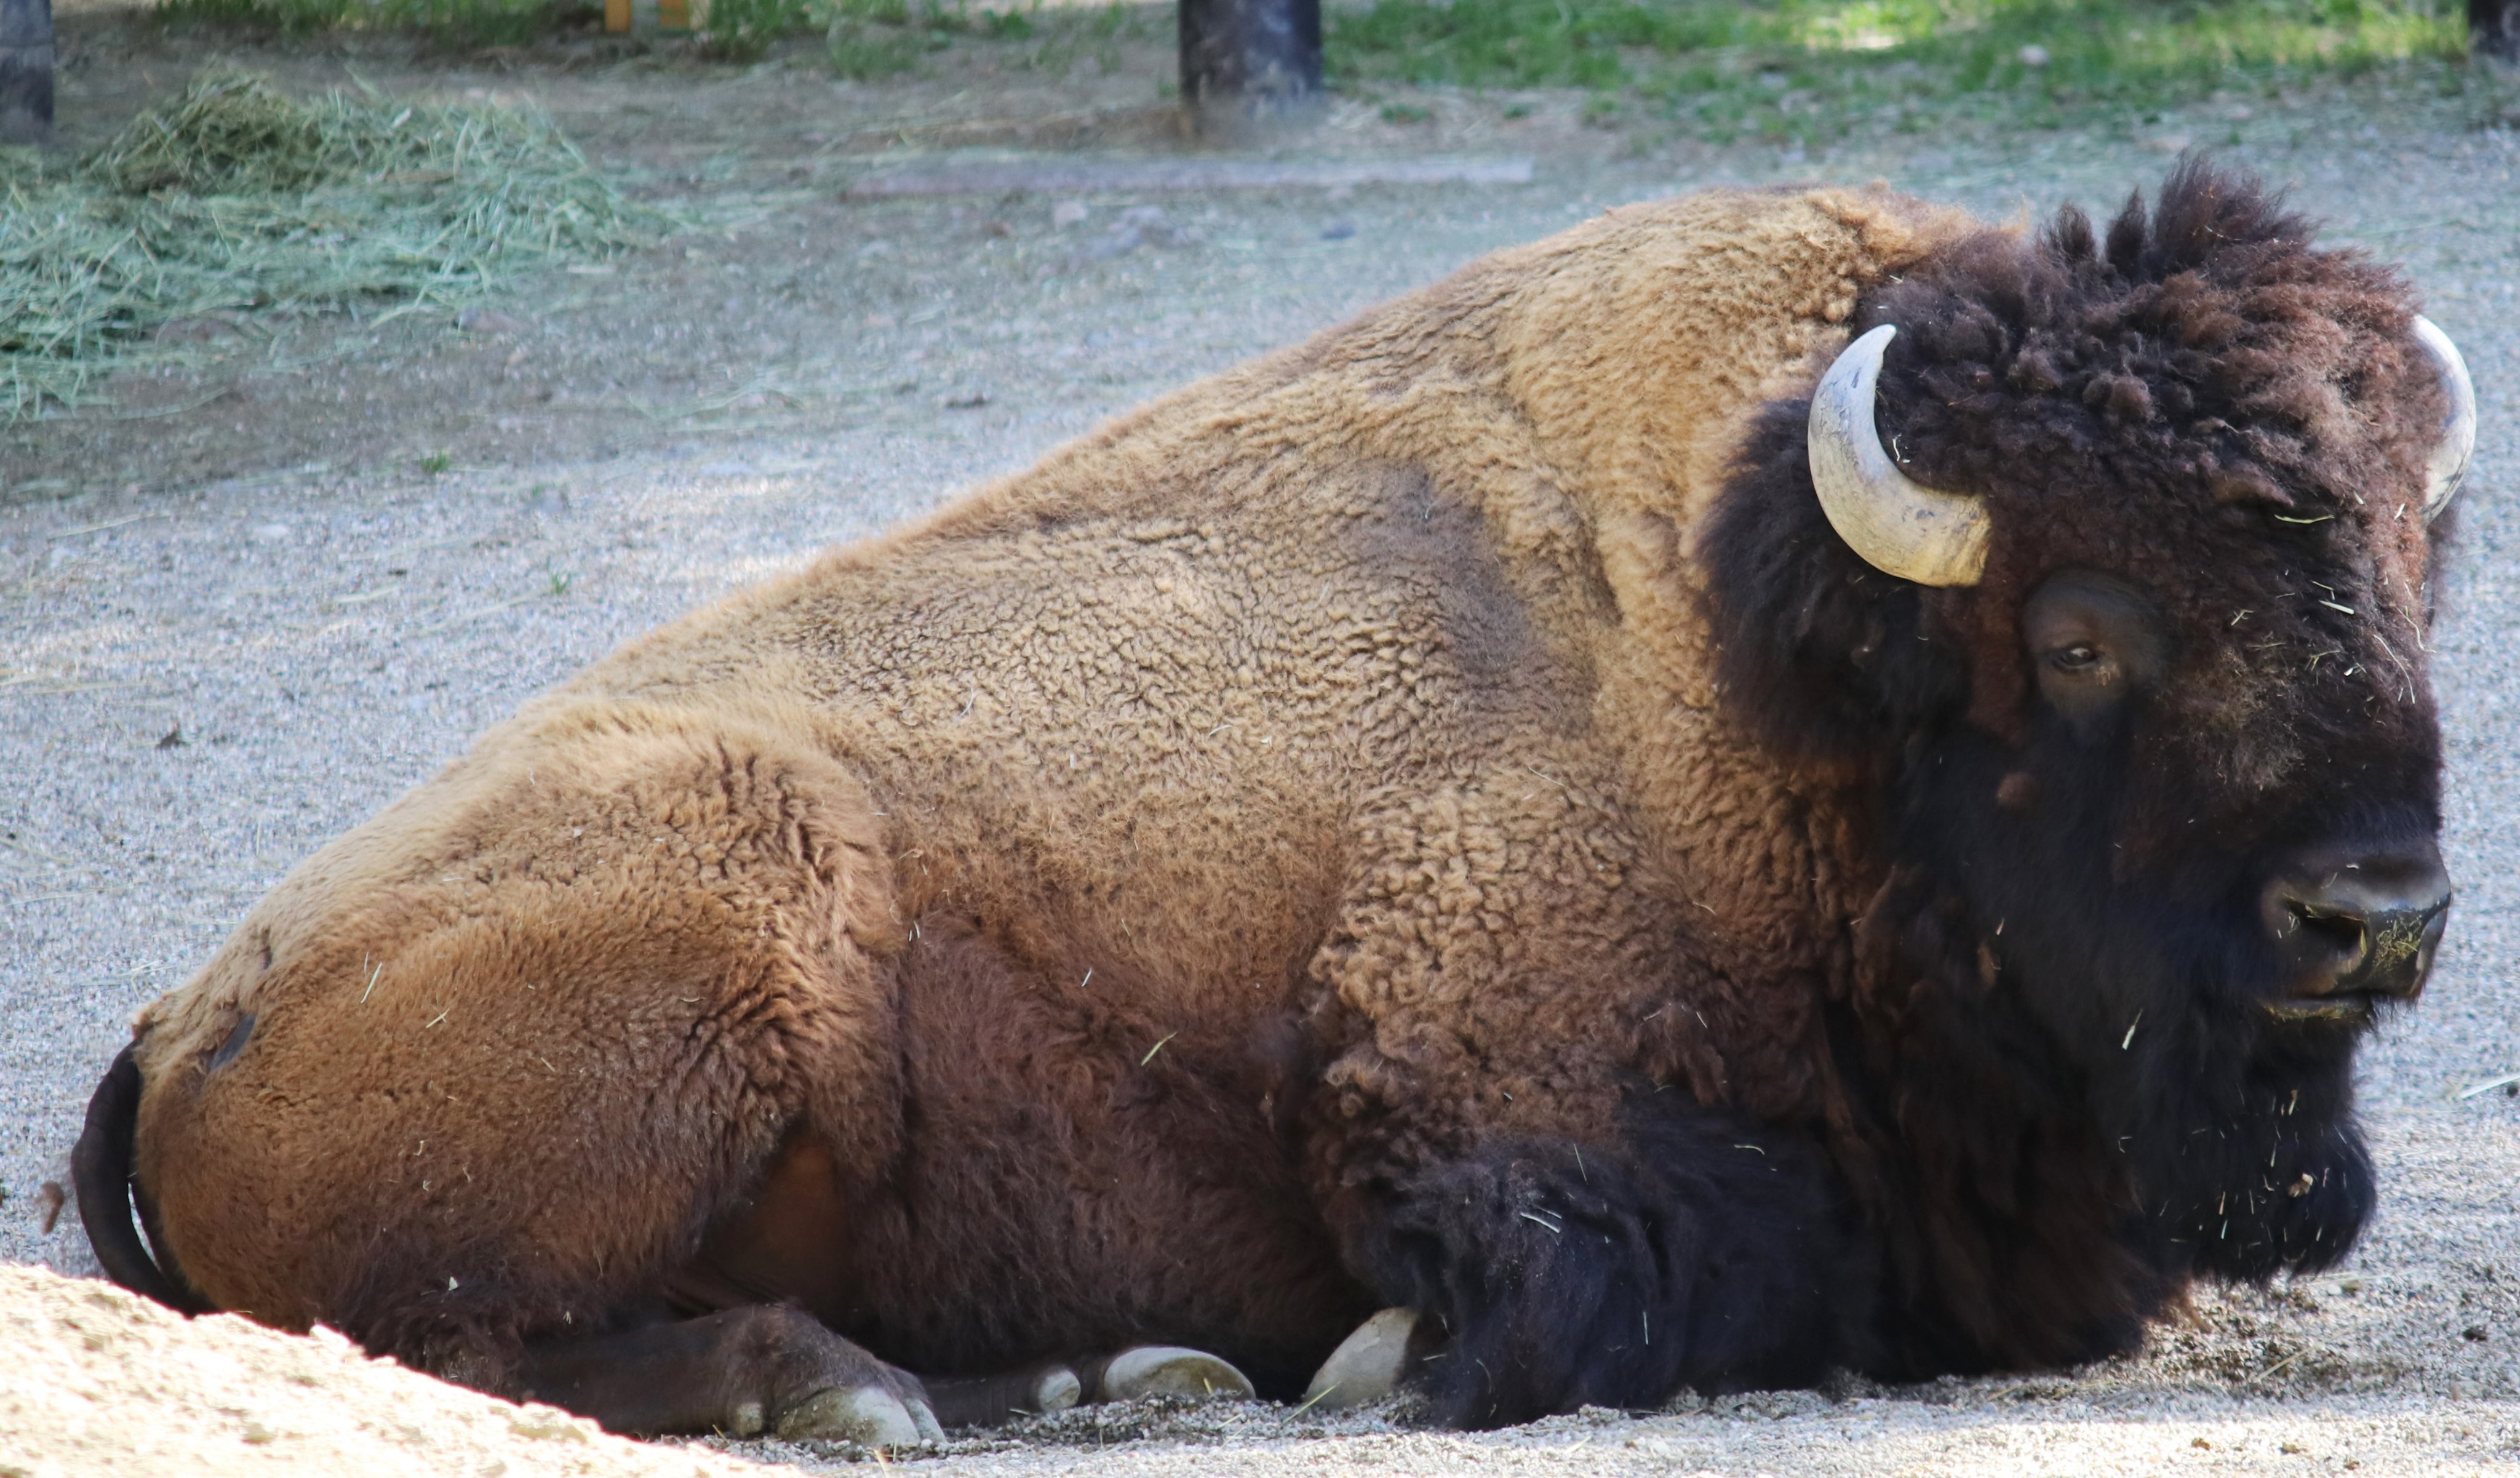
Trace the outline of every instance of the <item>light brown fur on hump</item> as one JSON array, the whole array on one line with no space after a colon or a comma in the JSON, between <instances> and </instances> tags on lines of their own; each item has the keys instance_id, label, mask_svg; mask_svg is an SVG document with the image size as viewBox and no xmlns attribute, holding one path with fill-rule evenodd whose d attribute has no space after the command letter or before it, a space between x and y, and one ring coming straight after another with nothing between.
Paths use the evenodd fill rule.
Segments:
<instances>
[{"instance_id":1,"label":"light brown fur on hump","mask_svg":"<svg viewBox=\"0 0 2520 1478\"><path fill-rule=\"evenodd\" d=\"M219 1302L291 1323L338 1306L384 1247L506 1256L526 1325L675 1265L796 1123L811 1120L867 1187L900 1169L901 951L929 918L989 940L1004 990L1091 991L1091 1012L1175 1034L1179 1062L1230 1063L1274 1022L1305 1012L1327 1039L1328 1122L1383 1123L1402 1156L1490 1130L1598 1133L1627 1070L1778 1112L1810 1105L1791 1054L1864 879L1838 876L1845 834L1823 785L1778 771L1716 717L1690 545L1752 408L1811 381L1861 291L1968 225L1884 192L1706 195L1611 212L1122 419L923 520L637 640L483 739L475 752L293 873L195 983L151 1010L141 1155L186 1267ZM202 1065L244 1009L262 1013L247 1053L205 1082ZM1079 1053L1146 1052L1078 1030Z\"/></svg>"},{"instance_id":2,"label":"light brown fur on hump","mask_svg":"<svg viewBox=\"0 0 2520 1478\"><path fill-rule=\"evenodd\" d=\"M1591 771L1651 863L1745 941L1766 945L1811 902L1743 892L1812 869L1773 853L1788 782L1717 724L1688 545L1754 406L1811 381L1861 291L1972 223L1883 192L1800 195L1712 194L1614 211L1553 239L1499 255L1307 343L1157 402L912 525L637 642L573 684L576 691L664 695L758 686L765 667L806 695L893 817L907 899L951 896L1012 923L1087 932L1062 950L1114 951L1172 992L1242 993L1253 970L1318 933L1372 792L1561 758Z\"/></svg>"}]
</instances>

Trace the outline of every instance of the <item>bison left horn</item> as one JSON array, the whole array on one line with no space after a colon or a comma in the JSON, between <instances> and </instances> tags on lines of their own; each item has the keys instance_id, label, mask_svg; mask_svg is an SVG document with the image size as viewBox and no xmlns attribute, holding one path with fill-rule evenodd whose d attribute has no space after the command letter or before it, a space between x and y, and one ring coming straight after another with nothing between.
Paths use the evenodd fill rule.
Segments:
<instances>
[{"instance_id":1,"label":"bison left horn","mask_svg":"<svg viewBox=\"0 0 2520 1478\"><path fill-rule=\"evenodd\" d=\"M1886 347L1898 331L1882 324L1850 342L1822 378L1809 412L1807 442L1812 478L1825 515L1837 534L1865 560L1888 574L1928 586L1969 586L1981 577L1992 530L1988 511L1980 498L1934 491L1908 478L1880 440L1874 419L1875 388Z\"/></svg>"},{"instance_id":2,"label":"bison left horn","mask_svg":"<svg viewBox=\"0 0 2520 1478\"><path fill-rule=\"evenodd\" d=\"M2450 405L2439 441L2429 459L2424 514L2429 520L2452 500L2460 485L2472 455L2478 425L2474 388L2461 355L2451 337L2428 319L2417 314L2412 324L2415 336L2433 359Z\"/></svg>"}]
</instances>

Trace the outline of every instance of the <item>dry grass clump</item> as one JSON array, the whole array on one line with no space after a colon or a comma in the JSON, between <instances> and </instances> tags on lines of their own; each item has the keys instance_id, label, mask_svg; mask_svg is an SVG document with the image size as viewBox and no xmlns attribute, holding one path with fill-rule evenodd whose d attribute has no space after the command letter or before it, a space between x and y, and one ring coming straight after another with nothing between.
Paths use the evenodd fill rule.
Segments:
<instances>
[{"instance_id":1,"label":"dry grass clump","mask_svg":"<svg viewBox=\"0 0 2520 1478\"><path fill-rule=\"evenodd\" d=\"M621 201L546 118L495 106L408 105L376 96L293 102L251 75L225 73L198 79L183 96L141 115L98 153L68 165L45 162L31 151L0 151L0 422L73 402L108 369L162 354L152 336L177 321L248 314L409 309L452 303L478 293L503 273L555 258L608 255L652 234L657 218Z\"/></svg>"}]
</instances>

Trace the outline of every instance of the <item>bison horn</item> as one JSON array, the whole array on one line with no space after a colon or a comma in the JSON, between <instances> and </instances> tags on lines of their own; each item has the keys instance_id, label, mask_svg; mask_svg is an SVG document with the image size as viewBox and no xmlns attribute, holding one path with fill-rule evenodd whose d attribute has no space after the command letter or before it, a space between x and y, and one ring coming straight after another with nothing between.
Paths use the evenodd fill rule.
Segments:
<instances>
[{"instance_id":1,"label":"bison horn","mask_svg":"<svg viewBox=\"0 0 2520 1478\"><path fill-rule=\"evenodd\" d=\"M1812 478L1825 515L1837 534L1863 559L1885 573L1928 586L1968 586L1980 579L1992 531L1989 514L1981 498L1933 491L1906 477L1879 438L1874 419L1875 387L1886 346L1898 331L1883 324L1850 342L1822 377L1810 408L1807 440Z\"/></svg>"},{"instance_id":2,"label":"bison horn","mask_svg":"<svg viewBox=\"0 0 2520 1478\"><path fill-rule=\"evenodd\" d=\"M2424 513L2428 520L2449 504L2460 485L2472 456L2477 425L2475 394L2463 358L2452 339L2430 320L2419 315L2412 320L2415 336L2434 361L2450 405L2439 442L2430 456Z\"/></svg>"}]
</instances>

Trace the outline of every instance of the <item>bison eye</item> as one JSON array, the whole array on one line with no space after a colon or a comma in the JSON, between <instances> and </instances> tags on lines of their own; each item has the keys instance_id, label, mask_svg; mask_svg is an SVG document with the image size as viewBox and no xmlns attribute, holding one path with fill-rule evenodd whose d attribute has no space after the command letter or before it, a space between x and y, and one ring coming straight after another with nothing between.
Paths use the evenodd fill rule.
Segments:
<instances>
[{"instance_id":1,"label":"bison eye","mask_svg":"<svg viewBox=\"0 0 2520 1478\"><path fill-rule=\"evenodd\" d=\"M2127 582L2093 572L2074 570L2051 575L2023 605L2022 633L2042 698L2084 732L2117 708L2130 694L2158 681L2167 672L2168 632L2149 600Z\"/></svg>"}]
</instances>

